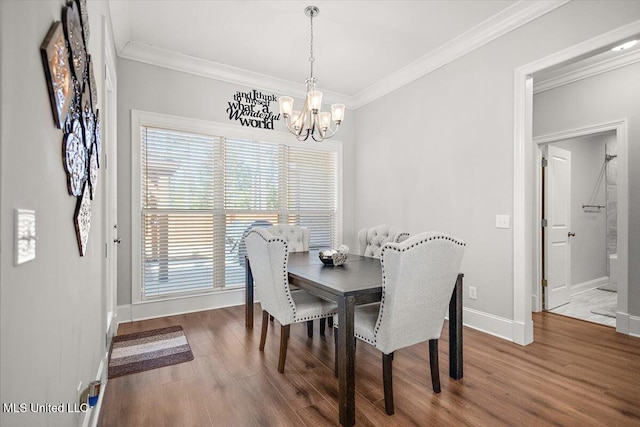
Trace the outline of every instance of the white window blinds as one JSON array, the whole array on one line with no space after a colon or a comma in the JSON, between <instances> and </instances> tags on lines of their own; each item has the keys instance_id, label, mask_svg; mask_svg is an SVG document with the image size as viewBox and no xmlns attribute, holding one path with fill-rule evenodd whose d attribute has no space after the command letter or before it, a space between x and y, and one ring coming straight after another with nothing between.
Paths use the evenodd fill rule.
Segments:
<instances>
[{"instance_id":1,"label":"white window blinds","mask_svg":"<svg viewBox=\"0 0 640 427\"><path fill-rule=\"evenodd\" d=\"M141 293L143 298L163 297L185 292L201 292L229 286L240 286L244 284L246 250L242 238L248 229L284 223L294 224L309 228L311 249L335 247L337 228L338 161L336 151L283 144L175 131L155 127L141 126Z\"/></svg>"},{"instance_id":2,"label":"white window blinds","mask_svg":"<svg viewBox=\"0 0 640 427\"><path fill-rule=\"evenodd\" d=\"M213 289L214 255L214 236L213 217L215 207L213 169L217 139L206 136L153 128L143 127L141 131L142 149L141 153L142 191L142 267L143 293L145 297L171 294L179 292Z\"/></svg>"}]
</instances>

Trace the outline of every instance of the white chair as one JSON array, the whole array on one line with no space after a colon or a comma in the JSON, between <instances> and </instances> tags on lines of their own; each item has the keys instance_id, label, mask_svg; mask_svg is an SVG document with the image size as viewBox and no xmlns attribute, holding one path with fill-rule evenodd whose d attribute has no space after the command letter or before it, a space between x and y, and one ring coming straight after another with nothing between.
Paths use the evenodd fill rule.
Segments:
<instances>
[{"instance_id":1,"label":"white chair","mask_svg":"<svg viewBox=\"0 0 640 427\"><path fill-rule=\"evenodd\" d=\"M409 233L403 232L397 227L384 224L383 224L370 228L360 230L358 234L359 250L359 254L368 257L380 258L381 247L386 243L391 242L399 243L405 240L409 237Z\"/></svg>"},{"instance_id":2,"label":"white chair","mask_svg":"<svg viewBox=\"0 0 640 427\"><path fill-rule=\"evenodd\" d=\"M289 252L298 252L309 251L310 232L308 228L295 225L283 224L280 224L265 228L268 232L274 236L281 237L287 242Z\"/></svg>"},{"instance_id":3,"label":"white chair","mask_svg":"<svg viewBox=\"0 0 640 427\"><path fill-rule=\"evenodd\" d=\"M284 238L274 236L264 229L257 229L250 230L245 237L248 256L256 287L256 293L263 310L262 327L260 346L260 351L264 351L270 313L281 323L280 355L279 353L278 371L283 373L286 358L287 346L290 330L290 324L299 323L331 316L337 314L337 304L326 301L314 296L303 290L291 292L288 279L287 266L289 254L288 245Z\"/></svg>"},{"instance_id":4,"label":"white chair","mask_svg":"<svg viewBox=\"0 0 640 427\"><path fill-rule=\"evenodd\" d=\"M435 393L440 393L438 353L438 342L462 260L465 243L446 234L434 232L428 232L415 235L400 243L386 243L381 250L381 258L383 286L381 303L354 307L354 333L357 338L371 344L383 353L383 378L386 412L391 416L394 412L392 381L392 363L394 351L425 341L429 341L429 349L432 386Z\"/></svg>"},{"instance_id":5,"label":"white chair","mask_svg":"<svg viewBox=\"0 0 640 427\"><path fill-rule=\"evenodd\" d=\"M371 228L360 230L358 234L359 250L359 255L376 258L379 258L382 246L388 242L394 242L398 243L404 241L409 237L409 233L403 232L397 227L385 224L381 224ZM328 324L332 326L333 322L331 319Z\"/></svg>"},{"instance_id":6,"label":"white chair","mask_svg":"<svg viewBox=\"0 0 640 427\"><path fill-rule=\"evenodd\" d=\"M310 233L308 228L295 225L284 224L273 225L264 229L274 236L283 238L287 243L289 252L301 252L309 250ZM325 336L326 321L325 319L320 319L320 335ZM308 337L313 337L313 321L307 321L307 327ZM297 288L292 287L292 290L297 290ZM273 320L273 316L271 316L271 320Z\"/></svg>"}]
</instances>

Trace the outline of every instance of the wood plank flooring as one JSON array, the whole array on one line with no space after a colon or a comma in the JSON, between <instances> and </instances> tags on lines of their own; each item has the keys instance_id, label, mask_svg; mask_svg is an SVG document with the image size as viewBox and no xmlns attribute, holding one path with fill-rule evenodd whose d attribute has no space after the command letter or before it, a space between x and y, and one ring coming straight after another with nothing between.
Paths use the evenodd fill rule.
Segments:
<instances>
[{"instance_id":1,"label":"wood plank flooring","mask_svg":"<svg viewBox=\"0 0 640 427\"><path fill-rule=\"evenodd\" d=\"M356 425L361 426L547 426L640 426L640 339L618 334L611 328L549 313L534 314L535 343L523 347L468 328L464 330L464 379L456 382L448 377L448 340L446 324L440 342L440 371L442 391L438 396L432 392L429 370L428 343L396 351L393 365L395 415L388 417L384 411L381 353L363 342L358 342L356 361ZM293 325L284 375L277 372L280 327L277 321L270 324L264 353L258 352L261 312L256 304L254 330L244 328L244 307L235 307L130 323L120 325L118 333L122 334L174 325L183 326L195 357L194 361L108 380L98 426L185 426L338 426L337 381L333 375L333 332L328 328L326 337L319 337L317 321L314 338L307 338L306 324Z\"/></svg>"}]
</instances>

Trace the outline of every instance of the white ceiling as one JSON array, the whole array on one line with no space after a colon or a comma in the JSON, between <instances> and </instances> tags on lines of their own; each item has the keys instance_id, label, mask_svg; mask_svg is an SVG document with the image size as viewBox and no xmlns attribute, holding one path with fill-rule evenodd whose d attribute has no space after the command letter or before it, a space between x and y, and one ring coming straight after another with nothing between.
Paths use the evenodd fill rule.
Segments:
<instances>
[{"instance_id":1,"label":"white ceiling","mask_svg":"<svg viewBox=\"0 0 640 427\"><path fill-rule=\"evenodd\" d=\"M345 1L305 0L275 1L109 0L114 35L119 56L197 73L285 92L288 85L295 85L299 94L309 73L309 18L304 15L304 8L311 4L318 6L321 12L314 20L314 74L319 80L319 86L330 98L347 100L347 106L356 107L367 102L372 95L378 96L423 74L561 5L567 1L453 1Z\"/></svg>"}]
</instances>

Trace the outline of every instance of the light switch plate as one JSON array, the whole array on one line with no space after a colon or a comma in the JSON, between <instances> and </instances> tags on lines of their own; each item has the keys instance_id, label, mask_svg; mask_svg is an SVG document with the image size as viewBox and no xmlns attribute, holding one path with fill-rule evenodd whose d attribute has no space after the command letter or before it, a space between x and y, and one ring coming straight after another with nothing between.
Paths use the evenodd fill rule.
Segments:
<instances>
[{"instance_id":1,"label":"light switch plate","mask_svg":"<svg viewBox=\"0 0 640 427\"><path fill-rule=\"evenodd\" d=\"M508 215L496 215L496 228L502 229L506 229L510 228L510 216Z\"/></svg>"},{"instance_id":2,"label":"light switch plate","mask_svg":"<svg viewBox=\"0 0 640 427\"><path fill-rule=\"evenodd\" d=\"M35 259L36 253L36 218L34 210L20 209L14 209L14 262L16 266L31 260Z\"/></svg>"}]
</instances>

